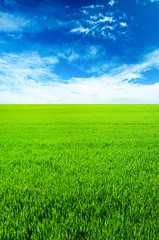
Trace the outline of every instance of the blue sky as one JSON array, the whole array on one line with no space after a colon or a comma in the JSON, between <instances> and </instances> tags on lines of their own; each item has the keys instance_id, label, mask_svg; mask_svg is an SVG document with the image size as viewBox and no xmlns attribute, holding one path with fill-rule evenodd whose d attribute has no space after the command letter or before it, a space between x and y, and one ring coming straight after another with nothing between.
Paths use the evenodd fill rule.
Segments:
<instances>
[{"instance_id":1,"label":"blue sky","mask_svg":"<svg viewBox=\"0 0 159 240\"><path fill-rule=\"evenodd\" d=\"M60 0L56 1L52 0L0 0L0 103L159 103L159 0L133 0L129 1L123 0Z\"/></svg>"}]
</instances>

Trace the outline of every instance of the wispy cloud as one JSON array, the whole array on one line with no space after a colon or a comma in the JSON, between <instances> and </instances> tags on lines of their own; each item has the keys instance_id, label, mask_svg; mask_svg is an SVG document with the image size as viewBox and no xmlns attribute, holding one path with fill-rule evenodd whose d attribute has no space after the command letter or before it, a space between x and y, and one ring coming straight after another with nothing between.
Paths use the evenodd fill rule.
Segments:
<instances>
[{"instance_id":1,"label":"wispy cloud","mask_svg":"<svg viewBox=\"0 0 159 240\"><path fill-rule=\"evenodd\" d=\"M1 56L0 61L0 83L3 84L7 84L8 87L11 88L14 86L17 88L19 86L24 85L28 85L30 81L39 82L51 81L55 81L59 78L54 74L52 72L54 65L58 63L58 59L55 57L40 57L38 54L34 53L24 53L19 55L17 54L5 54Z\"/></svg>"},{"instance_id":2,"label":"wispy cloud","mask_svg":"<svg viewBox=\"0 0 159 240\"><path fill-rule=\"evenodd\" d=\"M91 36L95 38L100 38L107 39L115 41L117 39L121 37L122 34L126 39L128 34L127 28L128 29L129 28L129 24L132 20L124 13L118 11L120 10L113 10L103 5L91 5L89 6L83 6L80 10L80 11L76 13L75 19L73 20L68 21L68 26L67 24L68 30L70 27L70 33L78 34L87 35ZM120 27L124 27L124 31L120 31ZM110 2L111 6L115 3L112 1Z\"/></svg>"},{"instance_id":3,"label":"wispy cloud","mask_svg":"<svg viewBox=\"0 0 159 240\"><path fill-rule=\"evenodd\" d=\"M157 69L159 69L159 49L156 49L156 50L152 52L147 54L148 55L143 56L143 58L141 62L137 64L127 65L120 66L120 67L113 70L112 72L113 76L117 76L115 75L121 76L121 79L127 79L130 80L128 76L135 75L139 76L134 78L142 78L142 73L143 73L154 68ZM124 77L125 75L125 78Z\"/></svg>"},{"instance_id":4,"label":"wispy cloud","mask_svg":"<svg viewBox=\"0 0 159 240\"><path fill-rule=\"evenodd\" d=\"M0 12L0 31L4 32L8 32L21 31L29 24L30 20L28 19L26 19L20 16L11 14L10 13Z\"/></svg>"},{"instance_id":5,"label":"wispy cloud","mask_svg":"<svg viewBox=\"0 0 159 240\"><path fill-rule=\"evenodd\" d=\"M133 65L124 65L114 69L108 74L103 74L99 77L79 78L71 78L69 82L59 78L54 72L54 68L58 61L57 57L41 57L35 53L29 54L11 55L11 54L1 56L0 59L0 93L0 102L3 103L137 103L159 103L159 82L152 85L140 84L135 83L135 79L142 79L142 74L147 71L154 68L159 69L159 49L145 55L140 63Z\"/></svg>"},{"instance_id":6,"label":"wispy cloud","mask_svg":"<svg viewBox=\"0 0 159 240\"><path fill-rule=\"evenodd\" d=\"M61 15L56 13L56 10L60 12L59 8L52 6L49 8L50 5L44 5L44 6L39 3L34 14L28 10L26 12L20 11L16 8L16 12L0 12L0 32L8 33L21 32L26 32L30 34L35 34L39 32L60 30L64 34L76 34L86 36L90 36L94 38L100 38L107 39L115 41L117 39L122 35L127 38L128 29L131 21L126 14L121 12L117 9L112 11L112 8L107 8L108 4L102 5L94 5L84 6L74 12L71 7L67 8L63 8L63 14ZM108 5L112 5L115 3L111 0ZM124 26L124 32L119 29ZM6 0L7 6L9 4Z\"/></svg>"},{"instance_id":7,"label":"wispy cloud","mask_svg":"<svg viewBox=\"0 0 159 240\"><path fill-rule=\"evenodd\" d=\"M98 59L104 56L105 54L105 49L100 45L84 45L83 47L77 43L73 45L71 49L68 45L61 47L60 48L61 51L57 50L57 56L61 58L67 59L68 61L72 61L81 59L82 61L87 60L85 61L92 59Z\"/></svg>"},{"instance_id":8,"label":"wispy cloud","mask_svg":"<svg viewBox=\"0 0 159 240\"><path fill-rule=\"evenodd\" d=\"M59 59L59 61L63 60L68 63L70 67L71 66L77 69L77 73L78 71L82 71L85 76L85 73L96 73L96 75L102 72L102 70L105 71L106 64L103 65L102 63L103 59L106 60L107 56L107 55L106 51L104 47L100 45L86 45L86 44L82 46L80 44L76 43L77 44L73 44L71 48L67 45L61 46L60 48L56 49L55 53ZM78 75L78 74L79 73L75 74Z\"/></svg>"},{"instance_id":9,"label":"wispy cloud","mask_svg":"<svg viewBox=\"0 0 159 240\"><path fill-rule=\"evenodd\" d=\"M56 29L60 29L64 28L67 24L65 21L65 12L64 10L64 14L56 14L61 11L61 8L53 2L54 3L48 3L45 1L34 1L34 4L36 4L36 9L35 7L34 12L32 6L28 7L30 3L26 1L25 3L24 3L20 1L12 1L4 0L3 5L0 9L0 32L6 32L4 33L13 32L26 32L32 34L44 31L45 30L51 31Z\"/></svg>"},{"instance_id":10,"label":"wispy cloud","mask_svg":"<svg viewBox=\"0 0 159 240\"><path fill-rule=\"evenodd\" d=\"M2 1L5 7L6 6L9 7L7 6L11 7L15 7L17 4L16 0L4 0Z\"/></svg>"},{"instance_id":11,"label":"wispy cloud","mask_svg":"<svg viewBox=\"0 0 159 240\"><path fill-rule=\"evenodd\" d=\"M155 3L153 4L158 3L159 3L159 0L136 0L136 2L139 6L140 5L146 6L148 4Z\"/></svg>"}]
</instances>

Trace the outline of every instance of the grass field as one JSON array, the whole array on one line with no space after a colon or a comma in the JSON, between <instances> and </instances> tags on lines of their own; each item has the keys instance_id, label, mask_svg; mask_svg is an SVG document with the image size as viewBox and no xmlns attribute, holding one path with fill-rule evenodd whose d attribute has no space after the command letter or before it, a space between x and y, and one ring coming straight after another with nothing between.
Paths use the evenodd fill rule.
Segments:
<instances>
[{"instance_id":1,"label":"grass field","mask_svg":"<svg viewBox=\"0 0 159 240\"><path fill-rule=\"evenodd\" d=\"M46 240L53 239L92 239L96 240L113 239L132 239L155 240L159 239L159 105L0 105L0 239L42 239Z\"/></svg>"}]
</instances>

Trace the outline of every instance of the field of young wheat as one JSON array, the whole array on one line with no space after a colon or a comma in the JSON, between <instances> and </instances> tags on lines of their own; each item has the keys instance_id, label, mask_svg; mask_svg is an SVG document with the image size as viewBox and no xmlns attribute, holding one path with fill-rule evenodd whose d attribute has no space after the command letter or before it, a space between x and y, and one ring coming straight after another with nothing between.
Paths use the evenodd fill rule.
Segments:
<instances>
[{"instance_id":1,"label":"field of young wheat","mask_svg":"<svg viewBox=\"0 0 159 240\"><path fill-rule=\"evenodd\" d=\"M46 240L53 239L85 239L100 240L109 239L113 240L132 239L146 239L155 240L159 239L159 105L0 105L0 238L5 240L38 239Z\"/></svg>"}]
</instances>

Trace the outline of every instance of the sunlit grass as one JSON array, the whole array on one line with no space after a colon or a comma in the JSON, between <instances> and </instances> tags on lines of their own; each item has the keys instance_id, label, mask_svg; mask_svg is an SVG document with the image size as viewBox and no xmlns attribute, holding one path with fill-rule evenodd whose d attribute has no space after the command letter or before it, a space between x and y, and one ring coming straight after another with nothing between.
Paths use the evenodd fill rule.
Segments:
<instances>
[{"instance_id":1,"label":"sunlit grass","mask_svg":"<svg viewBox=\"0 0 159 240\"><path fill-rule=\"evenodd\" d=\"M159 196L158 192L159 186L158 170L159 148L159 105L0 105L0 239L95 239L159 239L159 224L158 220L159 214Z\"/></svg>"}]
</instances>

